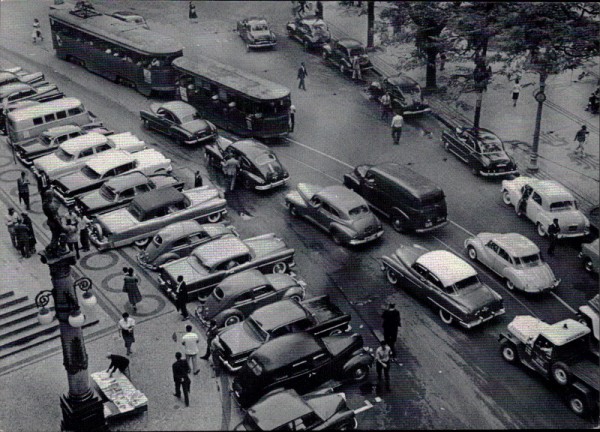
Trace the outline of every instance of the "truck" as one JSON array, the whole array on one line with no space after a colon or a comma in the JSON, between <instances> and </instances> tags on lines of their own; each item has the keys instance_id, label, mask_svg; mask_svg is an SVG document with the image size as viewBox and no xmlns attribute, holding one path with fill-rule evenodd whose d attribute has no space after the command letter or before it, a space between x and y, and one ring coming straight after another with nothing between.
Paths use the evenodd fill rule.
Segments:
<instances>
[{"instance_id":1,"label":"truck","mask_svg":"<svg viewBox=\"0 0 600 432\"><path fill-rule=\"evenodd\" d=\"M598 413L599 395L599 382L598 378L599 366L599 359L597 355L591 348L591 330L583 324L573 319L566 319L553 324L549 324L537 318L527 315L515 317L507 327L508 331L499 334L500 352L504 360L512 364L521 364L552 382L566 398L568 404L571 410L580 416L586 417L594 412Z\"/></svg>"}]
</instances>

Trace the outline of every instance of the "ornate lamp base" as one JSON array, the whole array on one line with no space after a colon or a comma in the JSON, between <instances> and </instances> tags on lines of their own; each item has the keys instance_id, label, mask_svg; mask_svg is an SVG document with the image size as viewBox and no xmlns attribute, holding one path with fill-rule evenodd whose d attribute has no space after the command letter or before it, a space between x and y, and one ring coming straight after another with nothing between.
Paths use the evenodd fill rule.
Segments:
<instances>
[{"instance_id":1,"label":"ornate lamp base","mask_svg":"<svg viewBox=\"0 0 600 432\"><path fill-rule=\"evenodd\" d=\"M83 401L77 401L70 399L68 395L61 396L60 403L63 416L61 427L61 431L86 432L106 432L108 430L104 414L103 402L95 393L92 397Z\"/></svg>"}]
</instances>

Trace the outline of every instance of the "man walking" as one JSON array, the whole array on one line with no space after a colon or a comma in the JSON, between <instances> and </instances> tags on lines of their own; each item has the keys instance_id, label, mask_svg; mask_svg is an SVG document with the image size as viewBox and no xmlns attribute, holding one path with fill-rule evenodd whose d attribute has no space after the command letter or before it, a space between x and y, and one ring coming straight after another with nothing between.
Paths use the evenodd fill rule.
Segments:
<instances>
[{"instance_id":1,"label":"man walking","mask_svg":"<svg viewBox=\"0 0 600 432\"><path fill-rule=\"evenodd\" d=\"M585 145L586 138L589 133L587 129L586 125L582 125L581 129L576 133L574 141L575 141L579 142L575 150L575 153L579 153L580 157L584 155L584 143Z\"/></svg>"},{"instance_id":2,"label":"man walking","mask_svg":"<svg viewBox=\"0 0 600 432\"><path fill-rule=\"evenodd\" d=\"M126 312L122 314L122 319L119 320L118 325L120 331L126 348L128 356L132 354L131 347L135 341L134 332L135 320L129 316L130 315Z\"/></svg>"},{"instance_id":3,"label":"man walking","mask_svg":"<svg viewBox=\"0 0 600 432\"><path fill-rule=\"evenodd\" d=\"M386 92L380 97L380 102L382 106L381 119L386 120L388 119L391 112L391 98L388 92Z\"/></svg>"},{"instance_id":4,"label":"man walking","mask_svg":"<svg viewBox=\"0 0 600 432\"><path fill-rule=\"evenodd\" d=\"M399 141L401 137L403 124L403 116L398 113L396 113L392 119L391 127L392 129L392 135L394 142L395 145L399 145Z\"/></svg>"},{"instance_id":5,"label":"man walking","mask_svg":"<svg viewBox=\"0 0 600 432\"><path fill-rule=\"evenodd\" d=\"M194 180L194 188L195 188L203 186L203 179L200 173L200 171L196 171L195 173Z\"/></svg>"},{"instance_id":6,"label":"man walking","mask_svg":"<svg viewBox=\"0 0 600 432\"><path fill-rule=\"evenodd\" d=\"M128 373L130 361L125 357L109 352L107 357L111 362L106 372L110 372L110 377L112 377L114 372L118 369L120 372L130 378ZM112 372L111 370L112 367Z\"/></svg>"},{"instance_id":7,"label":"man walking","mask_svg":"<svg viewBox=\"0 0 600 432\"><path fill-rule=\"evenodd\" d=\"M396 357L395 345L397 338L398 329L401 325L400 315L399 311L395 309L395 303L389 303L388 309L384 311L382 315L383 321L383 326L384 340L391 350L391 356Z\"/></svg>"},{"instance_id":8,"label":"man walking","mask_svg":"<svg viewBox=\"0 0 600 432\"><path fill-rule=\"evenodd\" d=\"M187 290L187 286L182 275L177 276L177 286L175 294L176 294L176 308L182 315L182 321L189 320L189 315L187 309L188 295Z\"/></svg>"},{"instance_id":9,"label":"man walking","mask_svg":"<svg viewBox=\"0 0 600 432\"><path fill-rule=\"evenodd\" d=\"M293 132L294 131L295 123L295 115L296 109L294 105L290 105L289 116L289 132Z\"/></svg>"},{"instance_id":10,"label":"man walking","mask_svg":"<svg viewBox=\"0 0 600 432\"><path fill-rule=\"evenodd\" d=\"M549 226L547 231L550 243L547 251L548 255L554 256L554 251L558 238L558 236L561 230L559 224L558 218L553 219L553 223Z\"/></svg>"},{"instance_id":11,"label":"man walking","mask_svg":"<svg viewBox=\"0 0 600 432\"><path fill-rule=\"evenodd\" d=\"M317 2L316 0L315 11L315 16L319 19L323 19L323 5L322 1L318 0Z\"/></svg>"},{"instance_id":12,"label":"man walking","mask_svg":"<svg viewBox=\"0 0 600 432\"><path fill-rule=\"evenodd\" d=\"M355 80L362 80L362 73L360 63L360 59L358 55L354 55L351 60L352 70L352 79Z\"/></svg>"},{"instance_id":13,"label":"man walking","mask_svg":"<svg viewBox=\"0 0 600 432\"><path fill-rule=\"evenodd\" d=\"M189 377L190 368L186 360L183 360L181 352L176 352L175 355L176 360L172 366L173 377L175 384L175 391L174 396L181 399L181 390L183 390L184 399L186 407L189 407L189 394L191 385L191 381Z\"/></svg>"},{"instance_id":14,"label":"man walking","mask_svg":"<svg viewBox=\"0 0 600 432\"><path fill-rule=\"evenodd\" d=\"M520 93L520 91L521 87L519 79L517 78L513 87L512 94L513 103L513 107L517 107L516 106Z\"/></svg>"},{"instance_id":15,"label":"man walking","mask_svg":"<svg viewBox=\"0 0 600 432\"><path fill-rule=\"evenodd\" d=\"M30 202L29 185L30 183L26 175L25 171L21 171L21 177L17 181L19 203L24 202L27 211L30 211Z\"/></svg>"},{"instance_id":16,"label":"man walking","mask_svg":"<svg viewBox=\"0 0 600 432\"><path fill-rule=\"evenodd\" d=\"M386 389L390 391L390 375L389 377L391 349L384 339L381 343L380 347L378 347L375 353L376 368L378 377L378 382L380 382L382 377L381 376L383 371L385 377L386 385Z\"/></svg>"},{"instance_id":17,"label":"man walking","mask_svg":"<svg viewBox=\"0 0 600 432\"><path fill-rule=\"evenodd\" d=\"M5 217L5 221L12 243L15 248L18 248L15 227L19 223L20 219L17 212L13 208L9 208L8 213Z\"/></svg>"},{"instance_id":18,"label":"man walking","mask_svg":"<svg viewBox=\"0 0 600 432\"><path fill-rule=\"evenodd\" d=\"M209 328L207 330L207 345L206 352L201 358L205 360L208 360L210 356L211 352L211 345L213 340L217 334L218 333L218 329L217 324L215 320L210 320L209 324Z\"/></svg>"},{"instance_id":19,"label":"man walking","mask_svg":"<svg viewBox=\"0 0 600 432\"><path fill-rule=\"evenodd\" d=\"M182 344L184 347L184 351L188 365L189 365L190 369L194 371L193 374L196 375L199 373L199 369L197 366L197 356L199 352L198 344L199 338L197 334L191 330L193 330L192 325L186 325L186 332L182 338Z\"/></svg>"},{"instance_id":20,"label":"man walking","mask_svg":"<svg viewBox=\"0 0 600 432\"><path fill-rule=\"evenodd\" d=\"M89 236L89 227L92 221L83 214L78 221L78 228L80 233L81 251L85 252L89 251L90 247Z\"/></svg>"},{"instance_id":21,"label":"man walking","mask_svg":"<svg viewBox=\"0 0 600 432\"><path fill-rule=\"evenodd\" d=\"M236 157L232 155L228 155L230 156L222 163L224 173L228 178L230 183L229 186L229 190L232 191L234 190L237 175L240 165L240 163Z\"/></svg>"},{"instance_id":22,"label":"man walking","mask_svg":"<svg viewBox=\"0 0 600 432\"><path fill-rule=\"evenodd\" d=\"M305 84L305 78L308 76L306 68L304 62L301 62L301 66L299 67L297 75L297 80L298 78L299 82L298 88L303 90L306 91Z\"/></svg>"}]
</instances>

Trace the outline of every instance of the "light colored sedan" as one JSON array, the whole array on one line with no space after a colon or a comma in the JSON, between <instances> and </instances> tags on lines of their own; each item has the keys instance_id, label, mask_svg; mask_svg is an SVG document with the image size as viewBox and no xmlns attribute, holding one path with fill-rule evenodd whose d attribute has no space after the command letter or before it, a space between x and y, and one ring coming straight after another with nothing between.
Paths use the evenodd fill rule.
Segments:
<instances>
[{"instance_id":1,"label":"light colored sedan","mask_svg":"<svg viewBox=\"0 0 600 432\"><path fill-rule=\"evenodd\" d=\"M483 232L474 237L465 240L465 247L470 260L479 261L495 272L504 279L506 286L509 290L517 289L529 293L539 293L550 290L559 285L560 279L556 278L549 265L542 261L539 248L531 240L517 233L508 233L504 234Z\"/></svg>"},{"instance_id":2,"label":"light colored sedan","mask_svg":"<svg viewBox=\"0 0 600 432\"><path fill-rule=\"evenodd\" d=\"M591 273L592 272L598 273L600 268L599 247L599 239L595 239L592 243L585 243L581 245L581 251L579 254L579 258L581 258L583 262L585 270Z\"/></svg>"}]
</instances>

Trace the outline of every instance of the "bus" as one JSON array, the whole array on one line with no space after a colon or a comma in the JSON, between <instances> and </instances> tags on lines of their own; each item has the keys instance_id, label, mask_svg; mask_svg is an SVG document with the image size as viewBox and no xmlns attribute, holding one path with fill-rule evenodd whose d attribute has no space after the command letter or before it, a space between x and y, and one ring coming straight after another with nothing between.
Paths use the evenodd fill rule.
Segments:
<instances>
[{"instance_id":1,"label":"bus","mask_svg":"<svg viewBox=\"0 0 600 432\"><path fill-rule=\"evenodd\" d=\"M175 87L176 73L171 64L174 59L183 55L183 46L172 38L153 32L134 22L128 22L97 12L90 7L71 10L52 9L49 14L53 46L59 58L73 62L108 79L134 88L143 95L148 96L153 92L175 92Z\"/></svg>"},{"instance_id":2,"label":"bus","mask_svg":"<svg viewBox=\"0 0 600 432\"><path fill-rule=\"evenodd\" d=\"M267 138L281 137L288 134L291 99L289 89L280 85L239 70L206 57L201 57L200 61L195 61L183 56L174 60L172 65L179 72L177 97L195 107L203 117L208 119L222 128L244 137Z\"/></svg>"}]
</instances>

